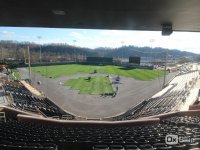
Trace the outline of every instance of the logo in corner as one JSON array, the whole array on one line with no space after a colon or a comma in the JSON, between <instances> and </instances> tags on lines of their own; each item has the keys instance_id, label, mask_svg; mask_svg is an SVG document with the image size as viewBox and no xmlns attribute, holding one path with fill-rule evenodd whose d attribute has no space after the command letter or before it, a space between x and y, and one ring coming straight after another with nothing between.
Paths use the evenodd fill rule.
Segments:
<instances>
[{"instance_id":1,"label":"logo in corner","mask_svg":"<svg viewBox=\"0 0 200 150\"><path fill-rule=\"evenodd\" d=\"M178 144L179 140L178 135L168 134L170 135L166 135L165 139L165 143L169 145L174 145Z\"/></svg>"}]
</instances>

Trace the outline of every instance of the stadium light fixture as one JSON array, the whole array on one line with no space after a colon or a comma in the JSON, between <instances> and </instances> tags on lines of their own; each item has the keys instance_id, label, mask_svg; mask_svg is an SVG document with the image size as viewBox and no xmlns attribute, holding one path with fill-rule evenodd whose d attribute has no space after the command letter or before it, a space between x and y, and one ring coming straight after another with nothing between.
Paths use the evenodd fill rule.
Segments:
<instances>
[{"instance_id":1,"label":"stadium light fixture","mask_svg":"<svg viewBox=\"0 0 200 150\"><path fill-rule=\"evenodd\" d=\"M162 25L162 36L168 36L172 34L173 32L172 28L172 24L170 23L165 23L163 24Z\"/></svg>"},{"instance_id":2,"label":"stadium light fixture","mask_svg":"<svg viewBox=\"0 0 200 150\"><path fill-rule=\"evenodd\" d=\"M66 12L62 10L52 10L52 11L54 15L58 15L62 16L66 15Z\"/></svg>"}]
</instances>

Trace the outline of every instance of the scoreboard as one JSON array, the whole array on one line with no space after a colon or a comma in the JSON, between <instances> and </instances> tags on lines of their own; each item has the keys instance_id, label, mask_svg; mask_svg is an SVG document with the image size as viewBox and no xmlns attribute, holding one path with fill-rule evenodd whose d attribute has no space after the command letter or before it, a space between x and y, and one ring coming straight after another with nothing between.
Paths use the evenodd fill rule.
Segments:
<instances>
[{"instance_id":1,"label":"scoreboard","mask_svg":"<svg viewBox=\"0 0 200 150\"><path fill-rule=\"evenodd\" d=\"M140 64L140 57L129 57L129 63L138 64Z\"/></svg>"},{"instance_id":2,"label":"scoreboard","mask_svg":"<svg viewBox=\"0 0 200 150\"><path fill-rule=\"evenodd\" d=\"M87 62L93 62L106 63L112 63L113 62L113 58L109 57L87 57Z\"/></svg>"}]
</instances>

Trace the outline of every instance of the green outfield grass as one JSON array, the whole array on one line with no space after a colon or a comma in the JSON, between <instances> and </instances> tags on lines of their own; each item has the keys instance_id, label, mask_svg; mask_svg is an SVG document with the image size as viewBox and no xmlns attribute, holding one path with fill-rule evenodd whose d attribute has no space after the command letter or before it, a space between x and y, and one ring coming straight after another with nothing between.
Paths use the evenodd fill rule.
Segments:
<instances>
[{"instance_id":1,"label":"green outfield grass","mask_svg":"<svg viewBox=\"0 0 200 150\"><path fill-rule=\"evenodd\" d=\"M91 78L89 81L87 77L81 77L77 79L71 79L69 80L64 83L65 86L70 86L71 88L72 89L81 91L78 93L83 94L95 94L99 95L103 93L113 93L113 91L111 83L108 77L91 77Z\"/></svg>"},{"instance_id":2,"label":"green outfield grass","mask_svg":"<svg viewBox=\"0 0 200 150\"><path fill-rule=\"evenodd\" d=\"M127 77L134 78L140 80L151 80L161 76L163 76L163 71L157 70L139 69L132 69L120 66L113 66L109 65L105 66L85 65L71 64L67 64L69 65L62 65L48 66L32 67L32 70L36 72L38 72L43 76L48 77L55 78L63 76L71 75L76 74L86 74L94 72L94 70L97 70L97 73L104 74L113 74Z\"/></svg>"}]
</instances>

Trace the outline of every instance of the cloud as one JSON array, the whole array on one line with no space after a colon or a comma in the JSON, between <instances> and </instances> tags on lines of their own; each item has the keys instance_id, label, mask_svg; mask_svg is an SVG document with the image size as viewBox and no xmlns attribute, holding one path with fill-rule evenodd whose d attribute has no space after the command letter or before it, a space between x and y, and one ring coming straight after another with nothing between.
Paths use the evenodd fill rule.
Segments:
<instances>
[{"instance_id":1,"label":"cloud","mask_svg":"<svg viewBox=\"0 0 200 150\"><path fill-rule=\"evenodd\" d=\"M198 53L200 46L199 40L200 34L198 33L176 32L175 32L170 36L162 36L160 31L131 31L109 30L105 30L95 31L91 30L87 32L78 32L74 31L70 33L70 37L78 41L77 42L76 44L80 46L93 48L100 47L113 47L111 48L118 47L128 45L133 45L141 47L147 46L152 47L160 47L172 49L178 49Z\"/></svg>"},{"instance_id":2,"label":"cloud","mask_svg":"<svg viewBox=\"0 0 200 150\"><path fill-rule=\"evenodd\" d=\"M87 38L87 37L80 33L76 32L72 32L71 31L70 36L78 40L83 40Z\"/></svg>"},{"instance_id":3,"label":"cloud","mask_svg":"<svg viewBox=\"0 0 200 150\"><path fill-rule=\"evenodd\" d=\"M15 32L9 31L0 31L1 36L2 35L9 36L15 35Z\"/></svg>"}]
</instances>

